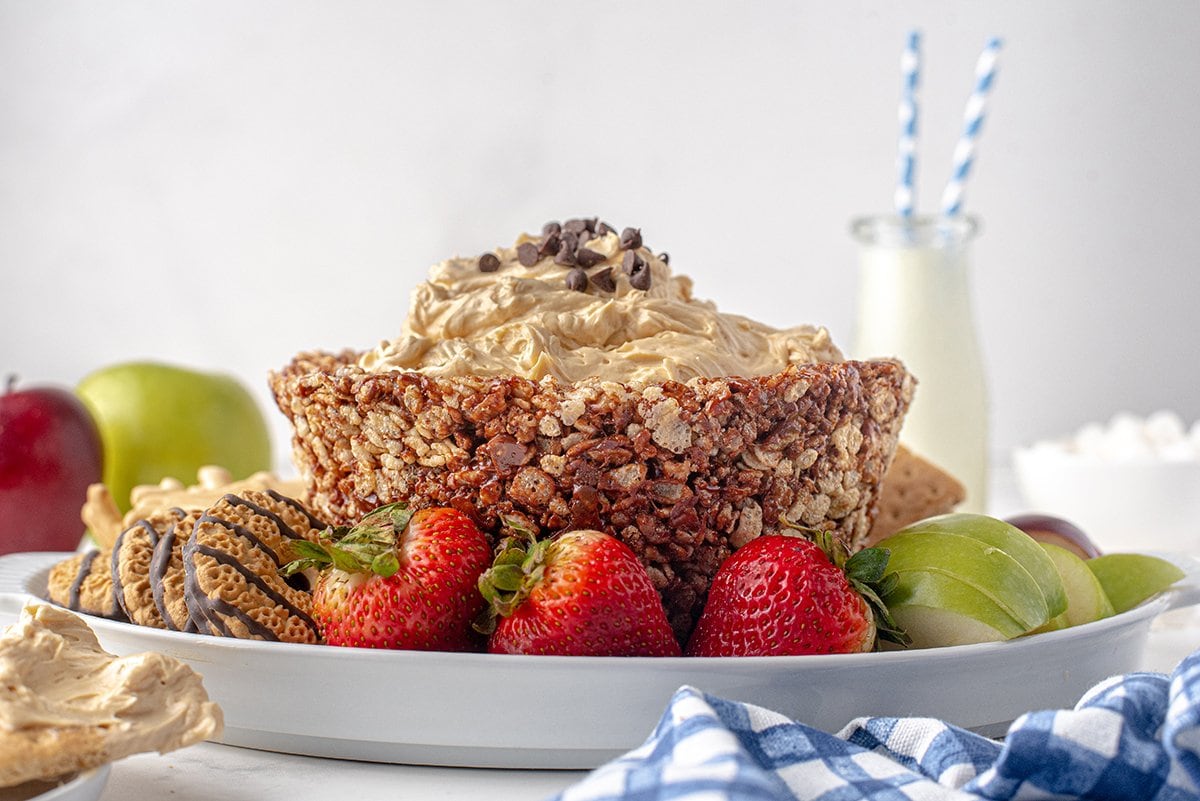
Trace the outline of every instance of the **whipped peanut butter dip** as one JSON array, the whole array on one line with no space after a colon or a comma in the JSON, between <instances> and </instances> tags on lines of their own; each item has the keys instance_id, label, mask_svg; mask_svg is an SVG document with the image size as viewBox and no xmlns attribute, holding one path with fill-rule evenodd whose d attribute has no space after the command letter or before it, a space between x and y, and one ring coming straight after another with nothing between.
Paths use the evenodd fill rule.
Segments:
<instances>
[{"instance_id":1,"label":"whipped peanut butter dip","mask_svg":"<svg viewBox=\"0 0 1200 801\"><path fill-rule=\"evenodd\" d=\"M512 248L500 248L479 258L453 258L432 267L428 280L413 290L407 319L399 337L361 355L360 366L370 372L410 370L436 376L520 376L534 380L550 378L568 384L588 377L634 385L706 377L765 375L782 371L789 365L843 360L825 328L804 325L780 330L738 315L720 312L712 302L693 298L691 278L673 274L666 260L641 244L640 230L626 229L620 234L595 220L571 220L560 226L550 222L541 237L521 235ZM579 234L567 244L561 243L573 229Z\"/></svg>"},{"instance_id":2,"label":"whipped peanut butter dip","mask_svg":"<svg viewBox=\"0 0 1200 801\"><path fill-rule=\"evenodd\" d=\"M198 675L181 661L154 652L119 658L105 652L87 624L77 615L50 605L28 605L17 622L0 633L0 787L56 776L68 771L87 769L124 756L147 751L167 752L219 734L223 725L221 709L209 701Z\"/></svg>"}]
</instances>

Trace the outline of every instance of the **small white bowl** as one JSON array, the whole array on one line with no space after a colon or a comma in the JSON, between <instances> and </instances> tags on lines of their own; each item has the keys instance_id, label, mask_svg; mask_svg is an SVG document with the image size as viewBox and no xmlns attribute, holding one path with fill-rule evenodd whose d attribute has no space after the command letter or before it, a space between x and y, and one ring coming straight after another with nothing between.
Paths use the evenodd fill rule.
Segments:
<instances>
[{"instance_id":1,"label":"small white bowl","mask_svg":"<svg viewBox=\"0 0 1200 801\"><path fill-rule=\"evenodd\" d=\"M19 798L28 801L97 801L104 790L111 768L111 764L106 764L75 775L61 784L50 782L35 782L10 788L0 788L0 799ZM36 790L44 785L48 787L39 793ZM31 796L29 792L37 793Z\"/></svg>"},{"instance_id":2,"label":"small white bowl","mask_svg":"<svg viewBox=\"0 0 1200 801\"><path fill-rule=\"evenodd\" d=\"M1065 518L1085 531L1103 551L1140 551L1155 550L1200 555L1200 460L1172 461L1148 457L1125 460L1107 460L1095 455L1081 454L1048 442L1015 449L1013 459L1017 482L1029 510Z\"/></svg>"}]
</instances>

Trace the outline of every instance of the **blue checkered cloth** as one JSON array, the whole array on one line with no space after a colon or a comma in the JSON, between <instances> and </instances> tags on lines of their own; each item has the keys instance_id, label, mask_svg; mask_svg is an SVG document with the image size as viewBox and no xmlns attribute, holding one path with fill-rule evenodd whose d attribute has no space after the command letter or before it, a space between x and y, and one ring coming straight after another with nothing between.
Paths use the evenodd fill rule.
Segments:
<instances>
[{"instance_id":1,"label":"blue checkered cloth","mask_svg":"<svg viewBox=\"0 0 1200 801\"><path fill-rule=\"evenodd\" d=\"M1089 690L1073 709L1028 712L1014 722L1001 743L931 718L859 718L832 736L765 709L708 695L690 686L678 690L651 736L642 746L597 769L556 797L560 801L792 801L917 801L988 799L1127 799L1131 801L1195 801L1200 799L1200 650L1182 661L1172 674L1134 673L1108 679Z\"/></svg>"}]
</instances>

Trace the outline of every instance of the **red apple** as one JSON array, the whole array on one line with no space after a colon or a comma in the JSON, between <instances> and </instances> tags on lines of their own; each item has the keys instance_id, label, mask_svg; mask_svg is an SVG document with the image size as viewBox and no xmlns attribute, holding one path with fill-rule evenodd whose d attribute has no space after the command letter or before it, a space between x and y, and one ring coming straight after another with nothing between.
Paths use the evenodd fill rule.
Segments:
<instances>
[{"instance_id":1,"label":"red apple","mask_svg":"<svg viewBox=\"0 0 1200 801\"><path fill-rule=\"evenodd\" d=\"M85 530L80 515L89 485L102 479L102 447L96 425L87 409L69 390L49 386L16 391L14 378L10 378L5 393L0 396L0 554L22 551L60 551L76 549Z\"/></svg>"},{"instance_id":2,"label":"red apple","mask_svg":"<svg viewBox=\"0 0 1200 801\"><path fill-rule=\"evenodd\" d=\"M1007 518L1007 522L1023 531L1034 539L1063 547L1085 560L1091 559L1100 555L1100 550L1087 534L1068 520L1049 515L1028 513Z\"/></svg>"}]
</instances>

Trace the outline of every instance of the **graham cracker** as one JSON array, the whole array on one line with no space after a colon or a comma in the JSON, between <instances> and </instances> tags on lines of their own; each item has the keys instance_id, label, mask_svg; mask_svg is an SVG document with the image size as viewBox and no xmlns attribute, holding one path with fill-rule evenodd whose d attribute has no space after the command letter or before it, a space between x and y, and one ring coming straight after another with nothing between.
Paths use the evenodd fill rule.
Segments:
<instances>
[{"instance_id":1,"label":"graham cracker","mask_svg":"<svg viewBox=\"0 0 1200 801\"><path fill-rule=\"evenodd\" d=\"M893 461L883 481L877 505L876 516L865 545L869 546L912 523L925 518L950 512L965 499L966 491L964 485L943 469L900 444L897 448Z\"/></svg>"}]
</instances>

